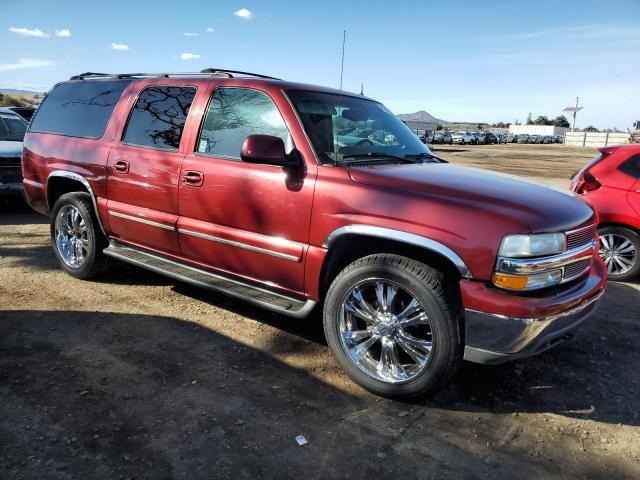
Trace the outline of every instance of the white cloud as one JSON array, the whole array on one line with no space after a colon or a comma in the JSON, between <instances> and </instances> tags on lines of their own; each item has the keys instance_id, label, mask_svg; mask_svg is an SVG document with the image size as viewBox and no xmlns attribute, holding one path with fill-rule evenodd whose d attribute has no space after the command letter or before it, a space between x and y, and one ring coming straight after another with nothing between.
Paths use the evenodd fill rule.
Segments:
<instances>
[{"instance_id":1,"label":"white cloud","mask_svg":"<svg viewBox=\"0 0 640 480\"><path fill-rule=\"evenodd\" d=\"M194 32L184 32L183 35L187 37L195 37L199 36L199 34Z\"/></svg>"},{"instance_id":2,"label":"white cloud","mask_svg":"<svg viewBox=\"0 0 640 480\"><path fill-rule=\"evenodd\" d=\"M245 8L242 8L234 12L234 16L235 15L245 20L250 20L255 15L251 11Z\"/></svg>"},{"instance_id":3,"label":"white cloud","mask_svg":"<svg viewBox=\"0 0 640 480\"><path fill-rule=\"evenodd\" d=\"M201 56L198 54L191 53L185 52L180 55L180 59L183 60L190 60L199 59Z\"/></svg>"},{"instance_id":4,"label":"white cloud","mask_svg":"<svg viewBox=\"0 0 640 480\"><path fill-rule=\"evenodd\" d=\"M27 58L21 58L15 63L10 63L0 64L0 72L19 70L24 69L30 69L41 68L50 66L55 65L55 62L50 60L43 60Z\"/></svg>"},{"instance_id":5,"label":"white cloud","mask_svg":"<svg viewBox=\"0 0 640 480\"><path fill-rule=\"evenodd\" d=\"M55 32L55 36L60 37L71 37L71 31L68 29L63 29L59 30L56 30Z\"/></svg>"},{"instance_id":6,"label":"white cloud","mask_svg":"<svg viewBox=\"0 0 640 480\"><path fill-rule=\"evenodd\" d=\"M122 51L127 51L129 48L129 46L125 44L112 43L111 45L111 49L113 50Z\"/></svg>"},{"instance_id":7,"label":"white cloud","mask_svg":"<svg viewBox=\"0 0 640 480\"><path fill-rule=\"evenodd\" d=\"M206 30L207 33L210 33L215 32L215 29L211 27L208 27Z\"/></svg>"},{"instance_id":8,"label":"white cloud","mask_svg":"<svg viewBox=\"0 0 640 480\"><path fill-rule=\"evenodd\" d=\"M45 33L41 30L37 28L30 29L23 27L19 28L15 27L10 27L9 30L10 32L26 37L49 37L49 35Z\"/></svg>"}]
</instances>

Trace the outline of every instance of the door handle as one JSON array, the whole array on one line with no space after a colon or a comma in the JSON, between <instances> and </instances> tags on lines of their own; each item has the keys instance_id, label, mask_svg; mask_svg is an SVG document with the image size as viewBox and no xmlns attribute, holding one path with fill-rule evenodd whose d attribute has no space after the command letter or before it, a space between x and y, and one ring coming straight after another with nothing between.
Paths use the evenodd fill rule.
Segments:
<instances>
[{"instance_id":1,"label":"door handle","mask_svg":"<svg viewBox=\"0 0 640 480\"><path fill-rule=\"evenodd\" d=\"M129 171L129 162L124 160L119 160L114 163L114 170L119 173L128 173Z\"/></svg>"},{"instance_id":2,"label":"door handle","mask_svg":"<svg viewBox=\"0 0 640 480\"><path fill-rule=\"evenodd\" d=\"M204 180L204 176L201 172L195 171L186 171L183 175L182 182L183 180L183 184L193 186L201 186Z\"/></svg>"}]
</instances>

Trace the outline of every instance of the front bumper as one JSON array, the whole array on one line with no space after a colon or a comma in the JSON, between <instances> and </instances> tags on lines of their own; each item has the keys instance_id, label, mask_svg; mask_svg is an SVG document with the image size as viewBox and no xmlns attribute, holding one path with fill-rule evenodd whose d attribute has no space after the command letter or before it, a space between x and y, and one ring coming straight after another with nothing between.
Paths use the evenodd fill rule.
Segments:
<instances>
[{"instance_id":1,"label":"front bumper","mask_svg":"<svg viewBox=\"0 0 640 480\"><path fill-rule=\"evenodd\" d=\"M575 283L557 289L545 296L524 295L520 296L497 290L481 283L462 280L461 286L465 308L465 360L486 364L497 364L538 354L558 344L571 337L571 332L580 326L596 309L600 298L604 292L606 283L606 271L602 262L596 258L588 275Z\"/></svg>"}]
</instances>

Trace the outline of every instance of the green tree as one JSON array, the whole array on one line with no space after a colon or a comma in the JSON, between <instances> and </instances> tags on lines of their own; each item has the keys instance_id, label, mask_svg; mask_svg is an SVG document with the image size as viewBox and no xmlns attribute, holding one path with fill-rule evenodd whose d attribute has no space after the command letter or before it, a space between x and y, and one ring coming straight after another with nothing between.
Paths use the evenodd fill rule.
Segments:
<instances>
[{"instance_id":1,"label":"green tree","mask_svg":"<svg viewBox=\"0 0 640 480\"><path fill-rule=\"evenodd\" d=\"M599 132L599 130L595 127L591 125L590 125L583 129L583 132Z\"/></svg>"},{"instance_id":2,"label":"green tree","mask_svg":"<svg viewBox=\"0 0 640 480\"><path fill-rule=\"evenodd\" d=\"M526 125L531 125L533 124L532 115L530 111L529 113L526 120Z\"/></svg>"},{"instance_id":3,"label":"green tree","mask_svg":"<svg viewBox=\"0 0 640 480\"><path fill-rule=\"evenodd\" d=\"M564 115L559 115L554 119L552 123L554 126L561 127L569 128L570 127L570 123L569 122Z\"/></svg>"},{"instance_id":4,"label":"green tree","mask_svg":"<svg viewBox=\"0 0 640 480\"><path fill-rule=\"evenodd\" d=\"M532 123L532 124L537 125L552 125L552 122L545 116L538 116Z\"/></svg>"}]
</instances>

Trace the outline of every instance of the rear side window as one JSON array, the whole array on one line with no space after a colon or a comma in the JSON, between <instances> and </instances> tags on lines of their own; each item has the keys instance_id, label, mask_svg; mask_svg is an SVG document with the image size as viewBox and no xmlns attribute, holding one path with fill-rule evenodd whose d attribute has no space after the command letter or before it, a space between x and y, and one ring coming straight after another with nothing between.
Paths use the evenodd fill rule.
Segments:
<instances>
[{"instance_id":1,"label":"rear side window","mask_svg":"<svg viewBox=\"0 0 640 480\"><path fill-rule=\"evenodd\" d=\"M632 156L625 161L619 166L619 170L626 174L636 178L640 179L640 153Z\"/></svg>"},{"instance_id":2,"label":"rear side window","mask_svg":"<svg viewBox=\"0 0 640 480\"><path fill-rule=\"evenodd\" d=\"M123 138L124 143L167 150L178 150L185 123L192 103L196 93L196 89L192 87L153 86L145 88L140 95L131 113Z\"/></svg>"},{"instance_id":3,"label":"rear side window","mask_svg":"<svg viewBox=\"0 0 640 480\"><path fill-rule=\"evenodd\" d=\"M115 106L129 83L126 79L117 81L86 81L63 83L57 86L48 94L32 120L30 130L32 132L57 134L75 137L96 139L102 136Z\"/></svg>"},{"instance_id":4,"label":"rear side window","mask_svg":"<svg viewBox=\"0 0 640 480\"><path fill-rule=\"evenodd\" d=\"M249 135L257 134L270 135L280 137L286 145L290 145L288 130L279 111L269 96L262 92L243 88L219 88L214 93L208 109L197 145L197 153L234 158L240 158L241 149L244 141Z\"/></svg>"}]
</instances>

